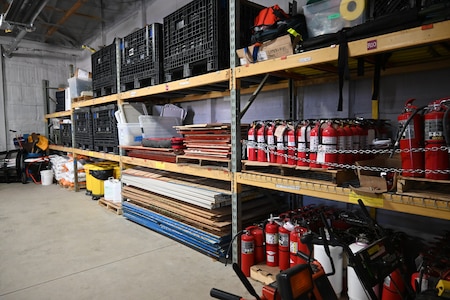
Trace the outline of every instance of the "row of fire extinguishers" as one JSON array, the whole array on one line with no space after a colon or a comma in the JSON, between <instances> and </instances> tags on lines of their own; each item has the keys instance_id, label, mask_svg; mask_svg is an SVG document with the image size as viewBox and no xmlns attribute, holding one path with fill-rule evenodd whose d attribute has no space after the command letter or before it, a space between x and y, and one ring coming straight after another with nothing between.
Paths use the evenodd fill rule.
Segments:
<instances>
[{"instance_id":1,"label":"row of fire extinguishers","mask_svg":"<svg viewBox=\"0 0 450 300\"><path fill-rule=\"evenodd\" d=\"M400 149L402 165L402 176L409 177L424 177L428 179L446 180L450 179L449 161L450 131L450 98L442 98L422 107L418 107L413 104L415 99L410 99L406 101L403 112L398 117L399 128L395 144Z\"/></svg>"},{"instance_id":2,"label":"row of fire extinguishers","mask_svg":"<svg viewBox=\"0 0 450 300\"><path fill-rule=\"evenodd\" d=\"M299 121L279 120L257 121L252 122L247 134L246 148L247 160L292 165L314 168L345 168L345 165L353 165L354 161L369 159L374 156L368 150L380 147L390 146L391 127L388 121L384 120L362 119L329 119L325 120L305 120Z\"/></svg>"}]
</instances>

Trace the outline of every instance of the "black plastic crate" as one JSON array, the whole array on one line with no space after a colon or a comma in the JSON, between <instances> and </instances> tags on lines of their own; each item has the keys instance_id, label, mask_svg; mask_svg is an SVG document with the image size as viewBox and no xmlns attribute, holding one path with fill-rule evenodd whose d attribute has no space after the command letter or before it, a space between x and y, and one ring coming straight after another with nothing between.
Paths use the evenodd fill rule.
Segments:
<instances>
[{"instance_id":1,"label":"black plastic crate","mask_svg":"<svg viewBox=\"0 0 450 300\"><path fill-rule=\"evenodd\" d=\"M186 5L164 18L163 24L164 42L164 73L166 81L170 81L201 74L222 69L229 67L229 58L230 54L229 41L229 10L228 1L222 0L196 0ZM239 48L250 45L251 28L254 19L259 12L264 7L247 1L241 1L241 13L240 28L237 29L241 34L236 46Z\"/></svg>"},{"instance_id":2,"label":"black plastic crate","mask_svg":"<svg viewBox=\"0 0 450 300\"><path fill-rule=\"evenodd\" d=\"M75 110L73 119L74 123L75 139L75 147L87 150L94 150L93 122L91 108L89 107L84 107Z\"/></svg>"},{"instance_id":3,"label":"black plastic crate","mask_svg":"<svg viewBox=\"0 0 450 300\"><path fill-rule=\"evenodd\" d=\"M116 46L116 41L110 45L106 46L98 51L91 55L92 75L92 82L94 97L103 96L113 94L117 92L117 79Z\"/></svg>"},{"instance_id":4,"label":"black plastic crate","mask_svg":"<svg viewBox=\"0 0 450 300\"><path fill-rule=\"evenodd\" d=\"M117 125L114 114L118 107L114 104L108 104L110 105L94 107L92 109L93 126L94 144L94 150L96 151L113 152L117 153L118 139L118 132Z\"/></svg>"},{"instance_id":5,"label":"black plastic crate","mask_svg":"<svg viewBox=\"0 0 450 300\"><path fill-rule=\"evenodd\" d=\"M65 105L65 92L64 90L62 91L57 91L55 92L56 100L57 103L56 104L55 112L64 111L66 110Z\"/></svg>"},{"instance_id":6,"label":"black plastic crate","mask_svg":"<svg viewBox=\"0 0 450 300\"><path fill-rule=\"evenodd\" d=\"M61 122L59 131L60 133L60 141L61 145L71 147L72 145L72 125L69 123L62 123Z\"/></svg>"},{"instance_id":7,"label":"black plastic crate","mask_svg":"<svg viewBox=\"0 0 450 300\"><path fill-rule=\"evenodd\" d=\"M162 83L162 65L163 61L162 57L163 53L162 38L162 24L154 23L136 31L123 38L121 44L121 69L120 73L121 91Z\"/></svg>"}]
</instances>

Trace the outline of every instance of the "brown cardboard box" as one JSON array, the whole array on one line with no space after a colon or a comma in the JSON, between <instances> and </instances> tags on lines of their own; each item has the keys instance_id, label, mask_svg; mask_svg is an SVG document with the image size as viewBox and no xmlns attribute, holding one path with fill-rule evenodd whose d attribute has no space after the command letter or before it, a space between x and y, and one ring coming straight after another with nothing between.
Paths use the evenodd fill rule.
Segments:
<instances>
[{"instance_id":1,"label":"brown cardboard box","mask_svg":"<svg viewBox=\"0 0 450 300\"><path fill-rule=\"evenodd\" d=\"M386 175L388 176L388 180L384 177L381 176L381 172L377 171L372 171L357 169L358 178L360 183L360 188L351 187L354 192L358 194L370 196L374 196L390 191L395 191L396 189L397 178L399 174L394 172ZM366 166L375 167L390 168L401 169L401 160L399 156L394 156L391 158L387 155L382 155L370 160L359 161L354 164L357 166Z\"/></svg>"},{"instance_id":2,"label":"brown cardboard box","mask_svg":"<svg viewBox=\"0 0 450 300\"><path fill-rule=\"evenodd\" d=\"M290 35L289 34L281 36L273 40L267 41L263 43L260 47L258 52L257 61L262 61L281 57L286 56L293 54L293 48ZM238 49L236 52L240 60L240 65L245 65L253 62L253 55L254 47L253 45L246 48Z\"/></svg>"}]
</instances>

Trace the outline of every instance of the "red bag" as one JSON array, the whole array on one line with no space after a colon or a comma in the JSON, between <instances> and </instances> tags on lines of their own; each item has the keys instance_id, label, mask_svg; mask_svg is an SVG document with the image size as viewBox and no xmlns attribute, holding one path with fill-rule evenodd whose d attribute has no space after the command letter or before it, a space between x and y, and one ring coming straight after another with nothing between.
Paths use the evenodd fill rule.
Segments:
<instances>
[{"instance_id":1,"label":"red bag","mask_svg":"<svg viewBox=\"0 0 450 300\"><path fill-rule=\"evenodd\" d=\"M270 7L267 7L261 10L257 16L255 17L253 29L255 33L256 32L275 26L277 26L277 22L288 19L290 16L286 13L277 5L277 4Z\"/></svg>"}]
</instances>

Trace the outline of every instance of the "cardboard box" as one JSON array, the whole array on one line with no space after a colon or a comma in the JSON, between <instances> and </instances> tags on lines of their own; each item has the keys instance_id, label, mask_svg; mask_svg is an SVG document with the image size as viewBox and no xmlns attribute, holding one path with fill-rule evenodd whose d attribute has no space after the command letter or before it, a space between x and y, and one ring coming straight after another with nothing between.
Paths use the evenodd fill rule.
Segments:
<instances>
[{"instance_id":1,"label":"cardboard box","mask_svg":"<svg viewBox=\"0 0 450 300\"><path fill-rule=\"evenodd\" d=\"M259 48L257 55L257 61L263 61L290 55L293 54L293 48L290 35L288 34L269 41L264 42ZM240 64L245 65L254 62L253 57L254 45L248 47L236 50L237 55L240 59Z\"/></svg>"},{"instance_id":2,"label":"cardboard box","mask_svg":"<svg viewBox=\"0 0 450 300\"><path fill-rule=\"evenodd\" d=\"M75 78L84 79L88 79L92 78L92 73L82 69L78 68L77 68L74 75Z\"/></svg>"},{"instance_id":3,"label":"cardboard box","mask_svg":"<svg viewBox=\"0 0 450 300\"><path fill-rule=\"evenodd\" d=\"M355 193L363 195L372 196L376 196L383 193L396 190L398 173L394 172L384 174L384 172L363 170L358 168L357 173L360 184L359 188L351 187L351 188ZM383 155L370 160L360 161L354 163L358 166L364 166L388 168L401 169L401 160L399 156L394 156L391 158L387 155Z\"/></svg>"}]
</instances>

